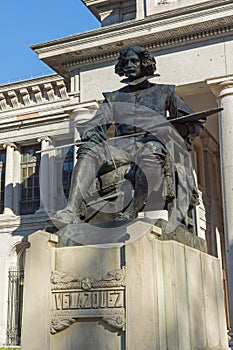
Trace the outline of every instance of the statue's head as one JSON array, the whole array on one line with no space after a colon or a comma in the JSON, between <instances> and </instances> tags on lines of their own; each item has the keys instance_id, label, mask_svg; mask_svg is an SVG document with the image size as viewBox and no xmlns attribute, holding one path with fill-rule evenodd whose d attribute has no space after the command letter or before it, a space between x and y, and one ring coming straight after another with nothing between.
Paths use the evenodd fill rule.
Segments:
<instances>
[{"instance_id":1,"label":"statue's head","mask_svg":"<svg viewBox=\"0 0 233 350\"><path fill-rule=\"evenodd\" d=\"M115 73L121 76L127 76L130 80L134 80L144 76L154 75L153 74L156 69L156 62L153 56L146 50L142 47L137 46L134 46L121 49L117 64L115 66Z\"/></svg>"}]
</instances>

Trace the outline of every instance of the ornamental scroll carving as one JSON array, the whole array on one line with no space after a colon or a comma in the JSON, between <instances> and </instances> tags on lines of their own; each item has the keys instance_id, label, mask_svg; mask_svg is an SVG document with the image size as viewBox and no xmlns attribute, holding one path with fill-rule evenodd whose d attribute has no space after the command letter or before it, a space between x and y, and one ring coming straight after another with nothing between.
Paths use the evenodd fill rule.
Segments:
<instances>
[{"instance_id":1,"label":"ornamental scroll carving","mask_svg":"<svg viewBox=\"0 0 233 350\"><path fill-rule=\"evenodd\" d=\"M83 321L88 318L100 319L116 329L117 330L124 330L125 322L125 267L121 269L111 271L101 277L99 280L94 278L88 277L81 278L59 271L53 271L51 277L52 304L51 322L50 333L55 334L65 329L77 321Z\"/></svg>"}]
</instances>

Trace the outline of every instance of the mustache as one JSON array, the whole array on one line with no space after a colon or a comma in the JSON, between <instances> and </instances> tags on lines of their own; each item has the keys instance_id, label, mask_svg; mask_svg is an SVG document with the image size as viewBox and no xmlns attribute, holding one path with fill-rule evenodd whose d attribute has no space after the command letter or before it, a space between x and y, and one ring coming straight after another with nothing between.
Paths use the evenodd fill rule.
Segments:
<instances>
[{"instance_id":1,"label":"mustache","mask_svg":"<svg viewBox=\"0 0 233 350\"><path fill-rule=\"evenodd\" d=\"M135 72L136 70L136 68L130 68L128 69L124 69L124 72L129 72L127 73L131 72Z\"/></svg>"}]
</instances>

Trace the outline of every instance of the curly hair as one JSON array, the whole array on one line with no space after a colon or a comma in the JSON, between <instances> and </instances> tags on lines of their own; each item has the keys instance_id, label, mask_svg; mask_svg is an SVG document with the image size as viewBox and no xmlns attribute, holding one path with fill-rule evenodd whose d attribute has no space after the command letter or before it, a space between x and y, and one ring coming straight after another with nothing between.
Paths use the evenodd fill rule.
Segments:
<instances>
[{"instance_id":1,"label":"curly hair","mask_svg":"<svg viewBox=\"0 0 233 350\"><path fill-rule=\"evenodd\" d=\"M115 73L119 75L119 76L123 76L125 73L124 69L125 63L125 57L128 51L131 50L135 52L139 57L141 62L142 76L153 75L156 69L156 63L155 59L147 50L142 47L136 46L132 46L125 48L121 49L120 54L118 58L118 61L115 66Z\"/></svg>"}]
</instances>

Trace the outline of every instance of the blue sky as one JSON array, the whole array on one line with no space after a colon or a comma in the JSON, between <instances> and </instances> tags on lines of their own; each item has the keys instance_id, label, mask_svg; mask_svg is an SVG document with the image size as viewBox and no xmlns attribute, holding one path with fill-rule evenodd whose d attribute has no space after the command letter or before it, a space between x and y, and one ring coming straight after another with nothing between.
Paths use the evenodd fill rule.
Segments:
<instances>
[{"instance_id":1,"label":"blue sky","mask_svg":"<svg viewBox=\"0 0 233 350\"><path fill-rule=\"evenodd\" d=\"M39 60L37 54L29 47L32 45L64 37L93 29L99 28L100 24L94 16L80 0L13 0L9 1L5 0L0 0L0 26L1 30L0 43L1 54L0 59L0 84L26 79L44 74L54 73L49 67Z\"/></svg>"}]
</instances>

